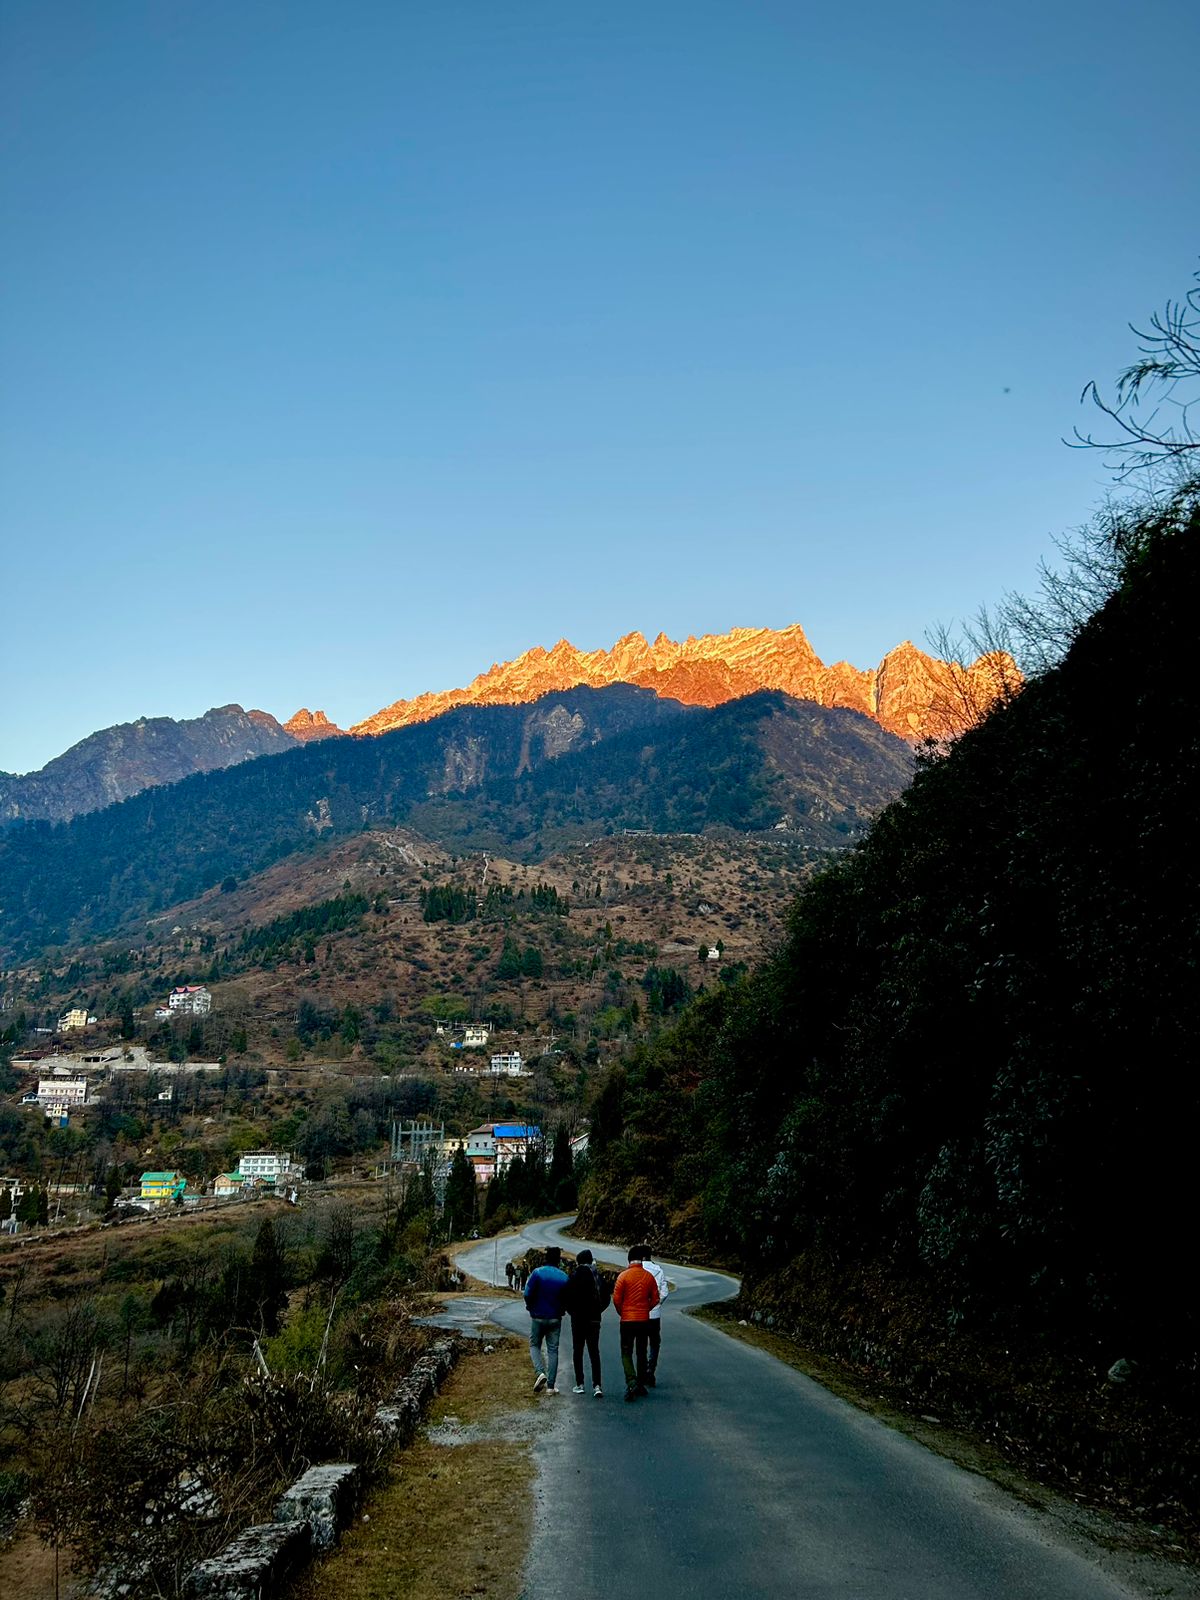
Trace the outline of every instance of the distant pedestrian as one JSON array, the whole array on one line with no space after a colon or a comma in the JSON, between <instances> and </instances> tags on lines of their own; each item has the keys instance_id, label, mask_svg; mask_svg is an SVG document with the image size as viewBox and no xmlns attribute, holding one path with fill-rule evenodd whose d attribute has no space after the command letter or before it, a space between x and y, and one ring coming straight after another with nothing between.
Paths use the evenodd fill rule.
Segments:
<instances>
[{"instance_id":1,"label":"distant pedestrian","mask_svg":"<svg viewBox=\"0 0 1200 1600\"><path fill-rule=\"evenodd\" d=\"M650 1387L656 1387L656 1374L661 1344L661 1318L662 1306L669 1293L667 1278L662 1268L653 1261L650 1248L644 1245L640 1247L644 1269L654 1277L659 1293L659 1302L650 1312L650 1324L648 1334L648 1351L646 1377L646 1384Z\"/></svg>"},{"instance_id":2,"label":"distant pedestrian","mask_svg":"<svg viewBox=\"0 0 1200 1600\"><path fill-rule=\"evenodd\" d=\"M519 1280L519 1291L524 1294L530 1273L527 1261L523 1259L520 1264L518 1276Z\"/></svg>"},{"instance_id":3,"label":"distant pedestrian","mask_svg":"<svg viewBox=\"0 0 1200 1600\"><path fill-rule=\"evenodd\" d=\"M613 1303L620 1318L620 1344L622 1364L626 1380L625 1400L629 1402L647 1394L646 1379L646 1365L651 1311L660 1302L656 1280L642 1265L640 1247L632 1247L628 1254L629 1266L617 1279L613 1293Z\"/></svg>"},{"instance_id":4,"label":"distant pedestrian","mask_svg":"<svg viewBox=\"0 0 1200 1600\"><path fill-rule=\"evenodd\" d=\"M574 1394L585 1393L583 1358L585 1347L589 1358L594 1398L602 1398L601 1360L599 1346L602 1315L609 1298L593 1261L592 1252L585 1248L578 1253L575 1270L569 1278L564 1300L564 1308L571 1319L573 1364L575 1381Z\"/></svg>"},{"instance_id":5,"label":"distant pedestrian","mask_svg":"<svg viewBox=\"0 0 1200 1600\"><path fill-rule=\"evenodd\" d=\"M505 1269L506 1273L507 1285L510 1290L514 1287L514 1268L513 1264L510 1260L506 1265Z\"/></svg>"},{"instance_id":6,"label":"distant pedestrian","mask_svg":"<svg viewBox=\"0 0 1200 1600\"><path fill-rule=\"evenodd\" d=\"M563 1306L568 1280L560 1265L561 1251L557 1246L546 1249L546 1262L529 1275L524 1291L524 1297L531 1321L529 1339L531 1358L535 1372L534 1391L559 1394L556 1384ZM543 1343L545 1347L545 1365L542 1352Z\"/></svg>"}]
</instances>

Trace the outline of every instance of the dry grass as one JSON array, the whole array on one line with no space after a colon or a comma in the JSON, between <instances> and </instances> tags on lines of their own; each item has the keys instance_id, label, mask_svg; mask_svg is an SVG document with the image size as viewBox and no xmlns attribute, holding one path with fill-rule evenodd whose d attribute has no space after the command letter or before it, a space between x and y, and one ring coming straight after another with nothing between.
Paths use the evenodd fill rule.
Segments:
<instances>
[{"instance_id":1,"label":"dry grass","mask_svg":"<svg viewBox=\"0 0 1200 1600\"><path fill-rule=\"evenodd\" d=\"M532 1523L532 1462L528 1440L512 1437L524 1414L535 1406L525 1345L514 1339L498 1339L491 1354L473 1350L462 1359L430 1411L429 1426L456 1422L468 1436L461 1444L434 1443L424 1434L396 1459L383 1485L370 1497L362 1515L337 1549L312 1569L296 1592L296 1600L448 1600L480 1596L490 1600L517 1600Z\"/></svg>"},{"instance_id":2,"label":"dry grass","mask_svg":"<svg viewBox=\"0 0 1200 1600\"><path fill-rule=\"evenodd\" d=\"M56 1594L53 1549L33 1534L21 1533L0 1548L0 1593L8 1600L53 1600ZM73 1573L68 1552L61 1552L60 1557L58 1600L73 1600L84 1592L82 1581Z\"/></svg>"}]
</instances>

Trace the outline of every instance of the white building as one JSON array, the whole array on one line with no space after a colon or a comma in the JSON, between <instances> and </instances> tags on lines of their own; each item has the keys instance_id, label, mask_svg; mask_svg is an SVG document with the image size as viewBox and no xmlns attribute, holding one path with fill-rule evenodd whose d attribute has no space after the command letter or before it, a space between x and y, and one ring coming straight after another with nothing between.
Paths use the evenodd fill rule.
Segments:
<instances>
[{"instance_id":1,"label":"white building","mask_svg":"<svg viewBox=\"0 0 1200 1600\"><path fill-rule=\"evenodd\" d=\"M50 1079L38 1079L37 1100L41 1105L82 1105L87 1099L88 1082L86 1078L54 1077Z\"/></svg>"},{"instance_id":2,"label":"white building","mask_svg":"<svg viewBox=\"0 0 1200 1600\"><path fill-rule=\"evenodd\" d=\"M66 1011L57 1023L57 1032L65 1032L85 1029L90 1021L86 1008L71 1008Z\"/></svg>"},{"instance_id":3,"label":"white building","mask_svg":"<svg viewBox=\"0 0 1200 1600\"><path fill-rule=\"evenodd\" d=\"M520 1076L523 1069L523 1062L519 1050L508 1053L500 1053L492 1055L490 1059L490 1073L500 1075Z\"/></svg>"},{"instance_id":4,"label":"white building","mask_svg":"<svg viewBox=\"0 0 1200 1600\"><path fill-rule=\"evenodd\" d=\"M257 1151L244 1153L239 1160L238 1174L244 1181L268 1185L273 1185L289 1174L292 1163L291 1152Z\"/></svg>"},{"instance_id":5,"label":"white building","mask_svg":"<svg viewBox=\"0 0 1200 1600\"><path fill-rule=\"evenodd\" d=\"M178 1014L207 1015L211 1010L212 1001L210 992L204 987L199 985L185 985L174 988L169 996L168 1005L171 1012Z\"/></svg>"},{"instance_id":6,"label":"white building","mask_svg":"<svg viewBox=\"0 0 1200 1600\"><path fill-rule=\"evenodd\" d=\"M463 1039L464 1047L470 1048L486 1046L489 1039L491 1030L489 1025L485 1023L467 1023L464 1028Z\"/></svg>"}]
</instances>

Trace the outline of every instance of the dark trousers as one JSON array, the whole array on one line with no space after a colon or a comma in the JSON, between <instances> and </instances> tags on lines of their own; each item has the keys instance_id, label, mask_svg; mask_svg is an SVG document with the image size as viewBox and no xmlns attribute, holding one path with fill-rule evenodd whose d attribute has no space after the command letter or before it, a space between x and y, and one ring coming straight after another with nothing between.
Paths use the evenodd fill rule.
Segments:
<instances>
[{"instance_id":1,"label":"dark trousers","mask_svg":"<svg viewBox=\"0 0 1200 1600\"><path fill-rule=\"evenodd\" d=\"M647 1344L651 1323L647 1321L622 1321L620 1325L620 1347L622 1364L627 1384L631 1387L644 1384L647 1368ZM636 1348L636 1367L633 1359Z\"/></svg>"},{"instance_id":2,"label":"dark trousers","mask_svg":"<svg viewBox=\"0 0 1200 1600\"><path fill-rule=\"evenodd\" d=\"M599 1345L600 1322L583 1320L571 1317L574 1374L576 1385L584 1385L583 1357L585 1346L589 1357L593 1387L602 1387Z\"/></svg>"},{"instance_id":3,"label":"dark trousers","mask_svg":"<svg viewBox=\"0 0 1200 1600\"><path fill-rule=\"evenodd\" d=\"M661 1341L661 1319L651 1318L648 1324L648 1358L647 1369L650 1374L654 1373L658 1364Z\"/></svg>"}]
</instances>

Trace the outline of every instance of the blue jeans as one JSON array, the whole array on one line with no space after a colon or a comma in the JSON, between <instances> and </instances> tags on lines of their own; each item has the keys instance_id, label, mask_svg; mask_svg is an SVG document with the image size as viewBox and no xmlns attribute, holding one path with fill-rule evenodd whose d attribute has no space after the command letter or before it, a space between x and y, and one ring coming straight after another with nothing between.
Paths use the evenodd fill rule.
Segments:
<instances>
[{"instance_id":1,"label":"blue jeans","mask_svg":"<svg viewBox=\"0 0 1200 1600\"><path fill-rule=\"evenodd\" d=\"M561 1319L542 1319L531 1316L529 1341L532 1364L536 1373L545 1373L549 1389L555 1387L557 1374ZM545 1341L545 1367L542 1358L542 1346Z\"/></svg>"}]
</instances>

